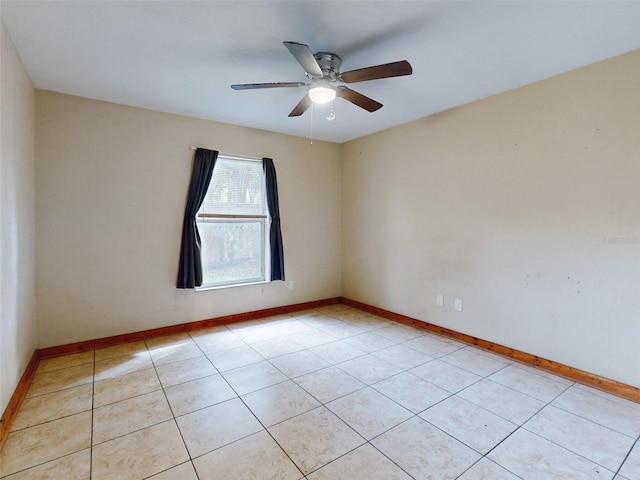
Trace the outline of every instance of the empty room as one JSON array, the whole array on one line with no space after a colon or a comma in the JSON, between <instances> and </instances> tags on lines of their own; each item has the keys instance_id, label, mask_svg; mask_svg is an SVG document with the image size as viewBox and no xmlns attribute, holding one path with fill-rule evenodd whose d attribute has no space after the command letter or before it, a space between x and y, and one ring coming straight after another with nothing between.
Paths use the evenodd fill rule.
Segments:
<instances>
[{"instance_id":1,"label":"empty room","mask_svg":"<svg viewBox=\"0 0 640 480\"><path fill-rule=\"evenodd\" d=\"M10 480L196 479L317 480L640 480L640 2L516 1L0 1L1 120L0 125L0 478Z\"/></svg>"}]
</instances>

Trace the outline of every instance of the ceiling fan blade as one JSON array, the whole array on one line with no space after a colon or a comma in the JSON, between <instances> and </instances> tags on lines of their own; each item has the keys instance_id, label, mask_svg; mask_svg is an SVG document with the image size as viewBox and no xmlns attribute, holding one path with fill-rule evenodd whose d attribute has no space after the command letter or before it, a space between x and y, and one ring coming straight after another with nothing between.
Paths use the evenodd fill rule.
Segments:
<instances>
[{"instance_id":1,"label":"ceiling fan blade","mask_svg":"<svg viewBox=\"0 0 640 480\"><path fill-rule=\"evenodd\" d=\"M401 76L412 74L412 66L405 60L396 62L369 67L350 71L341 74L339 79L345 83L352 83L378 79Z\"/></svg>"},{"instance_id":2,"label":"ceiling fan blade","mask_svg":"<svg viewBox=\"0 0 640 480\"><path fill-rule=\"evenodd\" d=\"M337 89L336 95L370 112L374 112L381 108L384 105L368 97L348 88L340 85Z\"/></svg>"},{"instance_id":3,"label":"ceiling fan blade","mask_svg":"<svg viewBox=\"0 0 640 480\"><path fill-rule=\"evenodd\" d=\"M308 94L307 93L291 112L288 116L291 117L296 117L301 115L311 106L312 102Z\"/></svg>"},{"instance_id":4,"label":"ceiling fan blade","mask_svg":"<svg viewBox=\"0 0 640 480\"><path fill-rule=\"evenodd\" d=\"M322 77L323 73L314 56L310 49L307 45L295 42L283 42L291 54L293 55L303 68L306 73L316 77Z\"/></svg>"},{"instance_id":5,"label":"ceiling fan blade","mask_svg":"<svg viewBox=\"0 0 640 480\"><path fill-rule=\"evenodd\" d=\"M305 86L307 84L300 82L277 82L275 83L267 83L245 84L237 84L231 85L231 88L235 90L260 89L269 88L295 87Z\"/></svg>"}]
</instances>

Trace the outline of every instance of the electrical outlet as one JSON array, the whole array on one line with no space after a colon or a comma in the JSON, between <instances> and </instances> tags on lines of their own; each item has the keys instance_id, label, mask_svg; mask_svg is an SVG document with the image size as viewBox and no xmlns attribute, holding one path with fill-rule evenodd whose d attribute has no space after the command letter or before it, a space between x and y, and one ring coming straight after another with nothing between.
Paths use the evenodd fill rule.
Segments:
<instances>
[{"instance_id":1,"label":"electrical outlet","mask_svg":"<svg viewBox=\"0 0 640 480\"><path fill-rule=\"evenodd\" d=\"M444 296L441 294L437 294L436 297L436 305L440 307L444 307Z\"/></svg>"},{"instance_id":2,"label":"electrical outlet","mask_svg":"<svg viewBox=\"0 0 640 480\"><path fill-rule=\"evenodd\" d=\"M295 288L294 282L295 281L291 280L289 282L289 289L292 290Z\"/></svg>"},{"instance_id":3,"label":"electrical outlet","mask_svg":"<svg viewBox=\"0 0 640 480\"><path fill-rule=\"evenodd\" d=\"M456 298L455 301L454 307L456 311L462 312L463 308L463 304L462 299L460 299Z\"/></svg>"}]
</instances>

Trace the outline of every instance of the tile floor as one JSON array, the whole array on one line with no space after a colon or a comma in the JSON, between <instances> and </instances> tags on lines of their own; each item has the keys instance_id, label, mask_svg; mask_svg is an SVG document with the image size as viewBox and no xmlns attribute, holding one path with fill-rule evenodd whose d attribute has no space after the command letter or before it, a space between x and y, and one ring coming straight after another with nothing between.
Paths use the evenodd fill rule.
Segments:
<instances>
[{"instance_id":1,"label":"tile floor","mask_svg":"<svg viewBox=\"0 0 640 480\"><path fill-rule=\"evenodd\" d=\"M407 479L514 480L593 479L640 480L640 404L609 395L469 346L339 305L117 346L42 361L0 456L1 479L144 479L164 480L255 479L264 480Z\"/></svg>"}]
</instances>

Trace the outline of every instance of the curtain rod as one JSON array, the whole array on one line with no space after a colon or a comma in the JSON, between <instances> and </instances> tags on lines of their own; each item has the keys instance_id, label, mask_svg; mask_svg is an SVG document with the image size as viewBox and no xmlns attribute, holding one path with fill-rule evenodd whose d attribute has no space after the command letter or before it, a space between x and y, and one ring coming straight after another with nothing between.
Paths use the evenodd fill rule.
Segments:
<instances>
[{"instance_id":1,"label":"curtain rod","mask_svg":"<svg viewBox=\"0 0 640 480\"><path fill-rule=\"evenodd\" d=\"M233 159L240 160L256 162L262 162L262 158L247 156L240 155L222 152L219 152L219 155L222 156ZM198 148L200 148L201 147L189 146L190 150L194 151ZM276 163L279 163L279 160L272 160Z\"/></svg>"}]
</instances>

